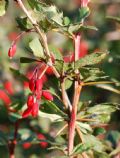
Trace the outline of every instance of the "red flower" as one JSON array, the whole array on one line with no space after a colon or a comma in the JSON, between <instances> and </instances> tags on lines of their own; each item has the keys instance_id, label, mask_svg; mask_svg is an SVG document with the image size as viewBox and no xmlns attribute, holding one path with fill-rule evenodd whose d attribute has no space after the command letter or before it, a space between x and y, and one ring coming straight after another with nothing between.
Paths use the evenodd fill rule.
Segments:
<instances>
[{"instance_id":1,"label":"red flower","mask_svg":"<svg viewBox=\"0 0 120 158\"><path fill-rule=\"evenodd\" d=\"M5 91L6 89L8 93L12 95L14 94L14 92L12 84L10 81L6 81L5 83L4 81L4 85Z\"/></svg>"},{"instance_id":2,"label":"red flower","mask_svg":"<svg viewBox=\"0 0 120 158\"><path fill-rule=\"evenodd\" d=\"M7 106L11 104L11 100L9 96L2 90L0 90L0 98Z\"/></svg>"},{"instance_id":3,"label":"red flower","mask_svg":"<svg viewBox=\"0 0 120 158\"><path fill-rule=\"evenodd\" d=\"M34 102L34 96L33 95L29 95L27 100L27 104L28 108L33 106Z\"/></svg>"},{"instance_id":4,"label":"red flower","mask_svg":"<svg viewBox=\"0 0 120 158\"><path fill-rule=\"evenodd\" d=\"M32 144L29 142L25 142L23 145L24 150L25 149L29 149L30 148Z\"/></svg>"},{"instance_id":5,"label":"red flower","mask_svg":"<svg viewBox=\"0 0 120 158\"><path fill-rule=\"evenodd\" d=\"M46 148L48 145L48 143L42 140L46 140L46 138L43 134L39 133L40 134L37 134L38 139L43 141L41 142L40 143L40 147L42 148Z\"/></svg>"},{"instance_id":6,"label":"red flower","mask_svg":"<svg viewBox=\"0 0 120 158\"><path fill-rule=\"evenodd\" d=\"M53 97L49 91L43 90L42 92L42 96L46 99L52 101L53 101Z\"/></svg>"},{"instance_id":7,"label":"red flower","mask_svg":"<svg viewBox=\"0 0 120 158\"><path fill-rule=\"evenodd\" d=\"M15 54L16 52L16 43L15 43L9 48L8 55L11 59Z\"/></svg>"}]
</instances>

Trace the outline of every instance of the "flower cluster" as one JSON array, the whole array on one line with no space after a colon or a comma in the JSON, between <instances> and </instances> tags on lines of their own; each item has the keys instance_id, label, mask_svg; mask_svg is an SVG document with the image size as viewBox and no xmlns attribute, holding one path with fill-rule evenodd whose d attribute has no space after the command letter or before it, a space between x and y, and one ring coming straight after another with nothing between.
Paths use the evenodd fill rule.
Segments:
<instances>
[{"instance_id":1,"label":"flower cluster","mask_svg":"<svg viewBox=\"0 0 120 158\"><path fill-rule=\"evenodd\" d=\"M22 117L25 118L29 116L29 115L33 115L31 116L36 117L38 115L39 109L39 103L41 99L41 97L43 97L48 100L51 101L53 101L53 97L49 91L47 90L43 90L43 87L44 81L41 75L39 78L39 73L38 69L36 69L32 77L29 82L29 89L31 90L32 94L29 95L27 101L27 109L23 112Z\"/></svg>"}]
</instances>

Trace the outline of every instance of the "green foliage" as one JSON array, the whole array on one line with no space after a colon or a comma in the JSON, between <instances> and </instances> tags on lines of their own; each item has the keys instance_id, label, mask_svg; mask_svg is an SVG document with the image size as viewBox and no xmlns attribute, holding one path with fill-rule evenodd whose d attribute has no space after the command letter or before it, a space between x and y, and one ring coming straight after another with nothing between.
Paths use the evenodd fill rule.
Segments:
<instances>
[{"instance_id":1,"label":"green foliage","mask_svg":"<svg viewBox=\"0 0 120 158\"><path fill-rule=\"evenodd\" d=\"M8 5L8 0L1 0L0 3L0 16L1 16L5 15Z\"/></svg>"},{"instance_id":2,"label":"green foliage","mask_svg":"<svg viewBox=\"0 0 120 158\"><path fill-rule=\"evenodd\" d=\"M94 65L100 63L104 58L105 60L105 58L107 55L107 53L103 53L99 52L100 53L93 53L89 55L87 55L83 58L82 58L77 61L76 61L75 65L75 69L78 69L85 66L89 66Z\"/></svg>"},{"instance_id":3,"label":"green foliage","mask_svg":"<svg viewBox=\"0 0 120 158\"><path fill-rule=\"evenodd\" d=\"M29 44L30 49L32 50L35 57L40 57L41 58L42 57L43 59L44 55L44 50L41 44L41 43L38 38L34 38Z\"/></svg>"}]
</instances>

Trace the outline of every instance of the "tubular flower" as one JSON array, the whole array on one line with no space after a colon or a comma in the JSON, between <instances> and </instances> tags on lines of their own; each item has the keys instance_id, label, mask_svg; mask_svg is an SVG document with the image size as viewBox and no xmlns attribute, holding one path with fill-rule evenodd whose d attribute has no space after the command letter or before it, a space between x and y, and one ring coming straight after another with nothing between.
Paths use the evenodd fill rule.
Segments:
<instances>
[{"instance_id":1,"label":"tubular flower","mask_svg":"<svg viewBox=\"0 0 120 158\"><path fill-rule=\"evenodd\" d=\"M11 59L15 54L16 52L16 43L12 44L13 45L9 48L8 55Z\"/></svg>"},{"instance_id":2,"label":"tubular flower","mask_svg":"<svg viewBox=\"0 0 120 158\"><path fill-rule=\"evenodd\" d=\"M43 90L42 92L42 96L46 99L52 101L53 101L53 97L49 91Z\"/></svg>"}]
</instances>

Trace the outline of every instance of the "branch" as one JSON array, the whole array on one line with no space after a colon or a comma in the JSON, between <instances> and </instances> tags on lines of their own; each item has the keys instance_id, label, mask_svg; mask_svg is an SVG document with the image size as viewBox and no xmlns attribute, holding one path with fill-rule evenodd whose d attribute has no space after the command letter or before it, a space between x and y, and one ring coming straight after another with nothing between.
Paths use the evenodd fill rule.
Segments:
<instances>
[{"instance_id":1,"label":"branch","mask_svg":"<svg viewBox=\"0 0 120 158\"><path fill-rule=\"evenodd\" d=\"M23 11L29 19L32 24L34 27L36 31L39 35L40 36L40 40L42 43L45 50L45 52L44 52L46 56L47 58L48 56L48 60L49 66L51 66L56 77L58 78L61 76L59 74L53 65L50 54L47 42L47 39L46 34L43 33L40 29L37 23L37 21L32 18L28 11L25 7L22 1L23 0L16 0L16 2L17 2L19 6Z\"/></svg>"}]
</instances>

